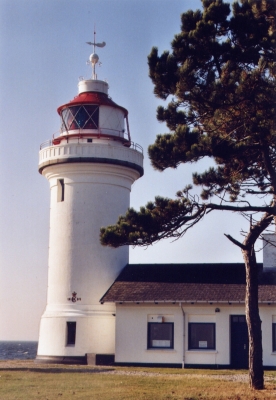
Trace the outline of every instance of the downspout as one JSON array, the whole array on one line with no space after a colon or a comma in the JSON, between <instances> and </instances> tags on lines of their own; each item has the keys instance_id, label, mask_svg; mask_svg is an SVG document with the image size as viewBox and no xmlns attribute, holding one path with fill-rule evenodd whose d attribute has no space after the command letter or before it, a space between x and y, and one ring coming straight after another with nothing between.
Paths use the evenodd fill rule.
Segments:
<instances>
[{"instance_id":1,"label":"downspout","mask_svg":"<svg viewBox=\"0 0 276 400\"><path fill-rule=\"evenodd\" d=\"M185 364L185 313L182 306L182 304L180 301L179 305L181 308L183 316L183 353L182 368L184 368Z\"/></svg>"}]
</instances>

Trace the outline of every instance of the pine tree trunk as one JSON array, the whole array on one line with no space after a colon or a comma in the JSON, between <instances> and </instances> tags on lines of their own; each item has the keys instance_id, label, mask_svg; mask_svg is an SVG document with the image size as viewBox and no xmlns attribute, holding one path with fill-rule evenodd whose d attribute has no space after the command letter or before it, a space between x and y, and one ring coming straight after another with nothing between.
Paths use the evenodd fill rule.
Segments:
<instances>
[{"instance_id":1,"label":"pine tree trunk","mask_svg":"<svg viewBox=\"0 0 276 400\"><path fill-rule=\"evenodd\" d=\"M243 250L243 255L245 263L246 273L246 290L245 307L249 341L249 375L250 387L254 389L259 390L264 388L264 380L262 354L262 339L261 320L259 315L258 298L258 269L256 261L254 247L250 246L251 247Z\"/></svg>"}]
</instances>

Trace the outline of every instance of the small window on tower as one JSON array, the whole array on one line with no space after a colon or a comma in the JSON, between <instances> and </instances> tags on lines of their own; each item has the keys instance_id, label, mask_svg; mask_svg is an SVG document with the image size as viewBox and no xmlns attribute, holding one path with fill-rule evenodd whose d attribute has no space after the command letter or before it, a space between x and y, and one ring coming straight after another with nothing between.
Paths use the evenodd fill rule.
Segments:
<instances>
[{"instance_id":1,"label":"small window on tower","mask_svg":"<svg viewBox=\"0 0 276 400\"><path fill-rule=\"evenodd\" d=\"M273 344L273 352L276 352L276 323L274 323L272 324L272 328Z\"/></svg>"},{"instance_id":2,"label":"small window on tower","mask_svg":"<svg viewBox=\"0 0 276 400\"><path fill-rule=\"evenodd\" d=\"M57 201L60 202L64 201L65 190L64 179L58 179L57 184Z\"/></svg>"},{"instance_id":3,"label":"small window on tower","mask_svg":"<svg viewBox=\"0 0 276 400\"><path fill-rule=\"evenodd\" d=\"M75 345L76 335L76 322L67 322L67 346L72 345L70 346L74 346Z\"/></svg>"}]
</instances>

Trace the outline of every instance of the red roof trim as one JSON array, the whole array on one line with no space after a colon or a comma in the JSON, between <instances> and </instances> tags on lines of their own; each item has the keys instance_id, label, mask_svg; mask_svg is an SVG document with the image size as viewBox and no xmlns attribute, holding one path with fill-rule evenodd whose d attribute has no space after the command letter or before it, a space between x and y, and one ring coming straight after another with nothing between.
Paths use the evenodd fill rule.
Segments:
<instances>
[{"instance_id":1,"label":"red roof trim","mask_svg":"<svg viewBox=\"0 0 276 400\"><path fill-rule=\"evenodd\" d=\"M57 110L59 114L60 115L63 109L72 106L86 104L90 104L105 105L121 109L124 113L125 116L127 116L128 112L125 108L118 105L105 94L104 93L88 92L83 92L78 95L72 100L70 102L60 106Z\"/></svg>"}]
</instances>

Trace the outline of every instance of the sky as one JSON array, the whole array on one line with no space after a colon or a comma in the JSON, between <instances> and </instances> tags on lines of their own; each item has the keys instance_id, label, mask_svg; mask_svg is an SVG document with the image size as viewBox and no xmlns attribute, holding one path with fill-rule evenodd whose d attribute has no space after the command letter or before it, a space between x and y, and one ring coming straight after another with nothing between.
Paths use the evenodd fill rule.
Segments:
<instances>
[{"instance_id":1,"label":"sky","mask_svg":"<svg viewBox=\"0 0 276 400\"><path fill-rule=\"evenodd\" d=\"M98 79L107 80L110 86L109 94L116 103L128 109L131 136L133 141L140 144L144 150L144 176L133 184L131 196L131 206L138 208L157 195L174 197L175 193L190 183L192 171L203 171L209 165L206 161L159 173L151 167L147 154L147 147L154 141L157 134L167 132L167 127L156 120L156 108L163 103L153 95L153 83L148 76L147 57L153 46L157 46L160 53L170 49L170 42L180 30L180 14L190 9L201 8L201 2L196 0L0 0L0 103L1 117L0 142L0 340L37 340L40 318L46 305L49 220L49 189L47 180L37 172L39 145L60 130L60 123L56 108L77 96L78 77L90 78L92 72L86 62L93 50L86 42L93 41L94 24L97 32L96 42L106 41L106 47L97 50L102 65L97 69ZM240 216L220 212L208 216L178 241L167 240L146 248L130 248L130 263L168 263L243 262L240 250L226 239L223 233L230 234L241 241L240 231L247 228L247 222ZM258 261L262 261L262 255L258 252Z\"/></svg>"}]
</instances>

